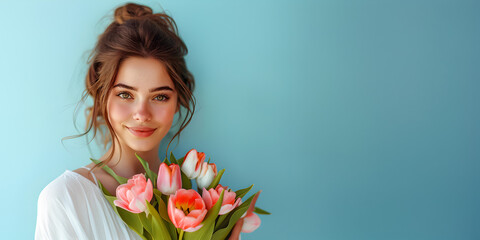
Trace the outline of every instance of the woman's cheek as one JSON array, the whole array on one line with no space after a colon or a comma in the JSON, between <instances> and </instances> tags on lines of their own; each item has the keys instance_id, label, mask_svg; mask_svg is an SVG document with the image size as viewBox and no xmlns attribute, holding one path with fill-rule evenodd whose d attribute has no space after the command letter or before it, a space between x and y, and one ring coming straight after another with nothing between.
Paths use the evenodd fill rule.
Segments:
<instances>
[{"instance_id":1,"label":"woman's cheek","mask_svg":"<svg viewBox=\"0 0 480 240\"><path fill-rule=\"evenodd\" d=\"M158 108L157 108L155 112L158 117L157 119L159 119L163 122L170 122L173 120L173 116L175 113L175 109L171 110L173 109L169 106L162 106Z\"/></svg>"},{"instance_id":2,"label":"woman's cheek","mask_svg":"<svg viewBox=\"0 0 480 240\"><path fill-rule=\"evenodd\" d=\"M130 115L131 110L129 105L125 104L117 103L119 102L112 101L109 107L109 112L110 120L116 122L124 122Z\"/></svg>"}]
</instances>

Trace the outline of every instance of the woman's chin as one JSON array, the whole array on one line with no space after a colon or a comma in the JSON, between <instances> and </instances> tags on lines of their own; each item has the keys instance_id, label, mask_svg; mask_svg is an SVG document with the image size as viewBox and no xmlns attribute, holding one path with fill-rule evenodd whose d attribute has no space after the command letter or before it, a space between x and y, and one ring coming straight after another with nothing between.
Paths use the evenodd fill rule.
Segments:
<instances>
[{"instance_id":1,"label":"woman's chin","mask_svg":"<svg viewBox=\"0 0 480 240\"><path fill-rule=\"evenodd\" d=\"M143 145L141 144L136 144L134 145L129 145L129 148L134 152L138 153L145 152L149 152L155 149L155 146L152 146L148 145L148 146L144 144Z\"/></svg>"}]
</instances>

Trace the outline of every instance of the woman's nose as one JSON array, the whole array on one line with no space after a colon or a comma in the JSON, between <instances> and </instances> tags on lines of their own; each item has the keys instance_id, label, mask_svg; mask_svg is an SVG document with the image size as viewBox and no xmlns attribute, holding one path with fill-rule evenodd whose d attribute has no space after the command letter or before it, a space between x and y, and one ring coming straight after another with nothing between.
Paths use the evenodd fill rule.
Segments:
<instances>
[{"instance_id":1,"label":"woman's nose","mask_svg":"<svg viewBox=\"0 0 480 240\"><path fill-rule=\"evenodd\" d=\"M136 103L135 110L133 116L134 119L138 121L145 122L150 121L152 116L148 100L141 100Z\"/></svg>"}]
</instances>

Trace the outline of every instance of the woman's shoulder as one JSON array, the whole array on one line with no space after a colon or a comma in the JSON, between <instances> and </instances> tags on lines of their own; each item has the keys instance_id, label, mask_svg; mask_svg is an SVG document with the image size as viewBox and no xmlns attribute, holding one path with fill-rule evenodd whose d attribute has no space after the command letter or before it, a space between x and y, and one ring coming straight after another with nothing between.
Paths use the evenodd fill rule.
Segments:
<instances>
[{"instance_id":1,"label":"woman's shoulder","mask_svg":"<svg viewBox=\"0 0 480 240\"><path fill-rule=\"evenodd\" d=\"M69 170L66 171L49 183L41 192L39 196L39 203L45 202L46 203L53 201L64 203L66 200L70 200L74 197L85 193L86 191L91 190L96 187L94 183L88 181L90 181L80 174Z\"/></svg>"},{"instance_id":2,"label":"woman's shoulder","mask_svg":"<svg viewBox=\"0 0 480 240\"><path fill-rule=\"evenodd\" d=\"M99 186L100 185L96 182L100 182L103 186L109 193L114 194L119 184L116 179L99 167L95 168L95 164L92 163L84 167L73 170L73 172L81 176L85 179L87 179L95 185ZM92 169L92 171L89 170Z\"/></svg>"},{"instance_id":3,"label":"woman's shoulder","mask_svg":"<svg viewBox=\"0 0 480 240\"><path fill-rule=\"evenodd\" d=\"M96 184L96 180L92 177L93 175L91 172L90 174L90 169L92 169L94 165L91 164L74 170L72 172L77 174L81 176L86 179L90 180L92 183ZM96 172L94 174L99 175L98 171L94 171Z\"/></svg>"}]
</instances>

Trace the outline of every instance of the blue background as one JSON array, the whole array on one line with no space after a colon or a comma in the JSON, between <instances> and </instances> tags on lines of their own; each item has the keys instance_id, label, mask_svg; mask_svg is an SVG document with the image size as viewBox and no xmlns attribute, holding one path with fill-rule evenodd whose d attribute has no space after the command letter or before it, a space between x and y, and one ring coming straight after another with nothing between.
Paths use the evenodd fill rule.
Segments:
<instances>
[{"instance_id":1,"label":"blue background","mask_svg":"<svg viewBox=\"0 0 480 240\"><path fill-rule=\"evenodd\" d=\"M197 112L173 152L179 157L193 147L205 152L220 168L227 169L222 182L235 190L255 183L254 191L263 190L257 204L274 215L261 216L262 225L256 232L241 235L245 239L480 239L480 144L480 81L480 5L478 1L252 1L175 1L142 1L158 11L162 7L176 20L182 37L190 49L186 62L196 78ZM124 1L55 1L16 1L2 2L0 45L2 128L1 146L3 174L0 228L1 239L32 239L35 230L38 193L51 181L67 169L72 170L90 163L88 157L101 157L102 150L92 142L89 150L83 138L61 142L61 138L80 133L84 127L83 106L77 118L77 132L73 123L73 112L83 90L87 57L97 37L109 22L112 10Z\"/></svg>"}]
</instances>

